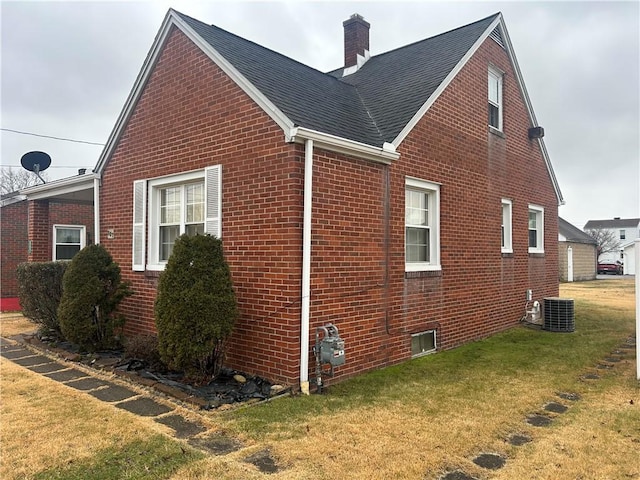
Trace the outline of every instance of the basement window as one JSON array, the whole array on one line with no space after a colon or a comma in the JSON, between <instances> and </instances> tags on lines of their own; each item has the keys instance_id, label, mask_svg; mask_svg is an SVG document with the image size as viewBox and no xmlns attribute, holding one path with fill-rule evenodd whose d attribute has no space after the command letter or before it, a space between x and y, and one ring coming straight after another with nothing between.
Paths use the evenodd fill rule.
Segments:
<instances>
[{"instance_id":1,"label":"basement window","mask_svg":"<svg viewBox=\"0 0 640 480\"><path fill-rule=\"evenodd\" d=\"M412 358L419 357L431 353L435 352L437 347L436 340L436 330L429 330L429 331L413 334L411 337L411 344Z\"/></svg>"}]
</instances>

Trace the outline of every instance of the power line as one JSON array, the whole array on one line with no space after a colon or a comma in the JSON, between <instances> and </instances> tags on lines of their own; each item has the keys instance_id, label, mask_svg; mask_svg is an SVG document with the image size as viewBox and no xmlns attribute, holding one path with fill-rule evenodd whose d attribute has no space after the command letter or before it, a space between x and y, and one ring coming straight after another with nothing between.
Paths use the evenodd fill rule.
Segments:
<instances>
[{"instance_id":1,"label":"power line","mask_svg":"<svg viewBox=\"0 0 640 480\"><path fill-rule=\"evenodd\" d=\"M21 131L5 128L0 128L0 130L9 132L14 133L32 136L51 139L76 143L86 144L100 146L104 146L104 144L100 143L71 139L53 136L39 134L28 132Z\"/></svg>"}]
</instances>

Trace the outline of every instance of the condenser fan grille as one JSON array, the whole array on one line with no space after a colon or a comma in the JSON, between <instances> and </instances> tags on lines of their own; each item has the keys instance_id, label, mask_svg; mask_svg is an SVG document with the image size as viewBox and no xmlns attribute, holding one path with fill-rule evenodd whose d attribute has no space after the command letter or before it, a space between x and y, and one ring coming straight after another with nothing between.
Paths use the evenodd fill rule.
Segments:
<instances>
[{"instance_id":1,"label":"condenser fan grille","mask_svg":"<svg viewBox=\"0 0 640 480\"><path fill-rule=\"evenodd\" d=\"M552 298L544 298L544 322L543 329L555 332L572 332L575 330L574 309L574 303L573 299Z\"/></svg>"}]
</instances>

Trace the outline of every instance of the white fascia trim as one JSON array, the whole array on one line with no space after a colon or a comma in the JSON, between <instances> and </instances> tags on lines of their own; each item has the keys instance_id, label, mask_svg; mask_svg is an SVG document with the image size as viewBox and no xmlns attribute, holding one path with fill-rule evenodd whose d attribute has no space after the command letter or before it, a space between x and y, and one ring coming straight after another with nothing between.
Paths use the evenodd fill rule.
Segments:
<instances>
[{"instance_id":1,"label":"white fascia trim","mask_svg":"<svg viewBox=\"0 0 640 480\"><path fill-rule=\"evenodd\" d=\"M305 140L313 140L315 148L320 148L339 153L346 154L384 164L388 165L399 158L400 154L395 151L395 147L391 144L385 142L384 147L376 147L318 131L302 127L295 127L289 131L286 141L290 143L305 143Z\"/></svg>"},{"instance_id":2,"label":"white fascia trim","mask_svg":"<svg viewBox=\"0 0 640 480\"><path fill-rule=\"evenodd\" d=\"M97 174L93 173L79 176L70 177L39 185L30 187L20 190L20 194L25 195L28 200L35 200L44 199L52 197L85 190L93 189L95 180L101 177Z\"/></svg>"},{"instance_id":3,"label":"white fascia trim","mask_svg":"<svg viewBox=\"0 0 640 480\"><path fill-rule=\"evenodd\" d=\"M169 9L139 74L120 114L104 149L97 163L95 171L102 173L108 161L116 147L119 139L142 93L167 40L171 30L171 26L175 26L195 44L219 67L286 132L294 127L294 123L270 101L230 63L187 24L179 16L173 9Z\"/></svg>"},{"instance_id":4,"label":"white fascia trim","mask_svg":"<svg viewBox=\"0 0 640 480\"><path fill-rule=\"evenodd\" d=\"M497 25L501 22L502 17L501 13L487 28L447 76L422 106L398 135L392 142L397 148L434 103L475 53Z\"/></svg>"}]
</instances>

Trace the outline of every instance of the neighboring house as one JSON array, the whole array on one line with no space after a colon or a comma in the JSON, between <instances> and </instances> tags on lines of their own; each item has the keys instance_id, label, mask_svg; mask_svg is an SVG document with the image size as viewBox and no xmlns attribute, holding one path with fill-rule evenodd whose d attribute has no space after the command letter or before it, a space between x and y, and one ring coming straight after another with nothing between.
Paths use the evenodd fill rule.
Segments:
<instances>
[{"instance_id":1,"label":"neighboring house","mask_svg":"<svg viewBox=\"0 0 640 480\"><path fill-rule=\"evenodd\" d=\"M559 233L558 237L559 257L559 278L561 282L566 282L592 280L596 279L597 269L597 242L587 234L565 220L559 217L558 222Z\"/></svg>"},{"instance_id":2,"label":"neighboring house","mask_svg":"<svg viewBox=\"0 0 640 480\"><path fill-rule=\"evenodd\" d=\"M94 218L92 202L83 202L76 199L72 203L67 199L52 197L37 203L28 200L26 195L17 192L2 197L0 202L1 260L1 300L0 311L12 311L20 309L18 298L19 294L15 268L22 262L36 261L69 260L82 248L93 240ZM62 182L53 182L25 189L25 191L48 189ZM32 222L39 222L38 235L29 236L29 230L34 231Z\"/></svg>"},{"instance_id":3,"label":"neighboring house","mask_svg":"<svg viewBox=\"0 0 640 480\"><path fill-rule=\"evenodd\" d=\"M241 314L231 339L227 365L308 390L314 366L311 349L318 327L334 323L346 343L346 363L335 371L342 378L478 339L519 324L529 288L535 299L558 296L558 207L562 199L501 14L380 55L369 55L369 24L356 14L345 22L345 66L326 74L223 30L170 9L96 167L94 191L100 227L96 236L120 265L135 294L122 303L127 335L153 332L157 282L179 233L210 233L221 237L235 286Z\"/></svg>"},{"instance_id":4,"label":"neighboring house","mask_svg":"<svg viewBox=\"0 0 640 480\"><path fill-rule=\"evenodd\" d=\"M620 261L624 263L624 274L635 274L634 262L634 240L640 237L640 218L623 219L619 217L614 217L613 219L599 220L589 220L584 227L585 231L592 229L597 230L607 230L613 233L618 242L620 247L618 251L604 253L599 256L599 262L614 261Z\"/></svg>"}]
</instances>

